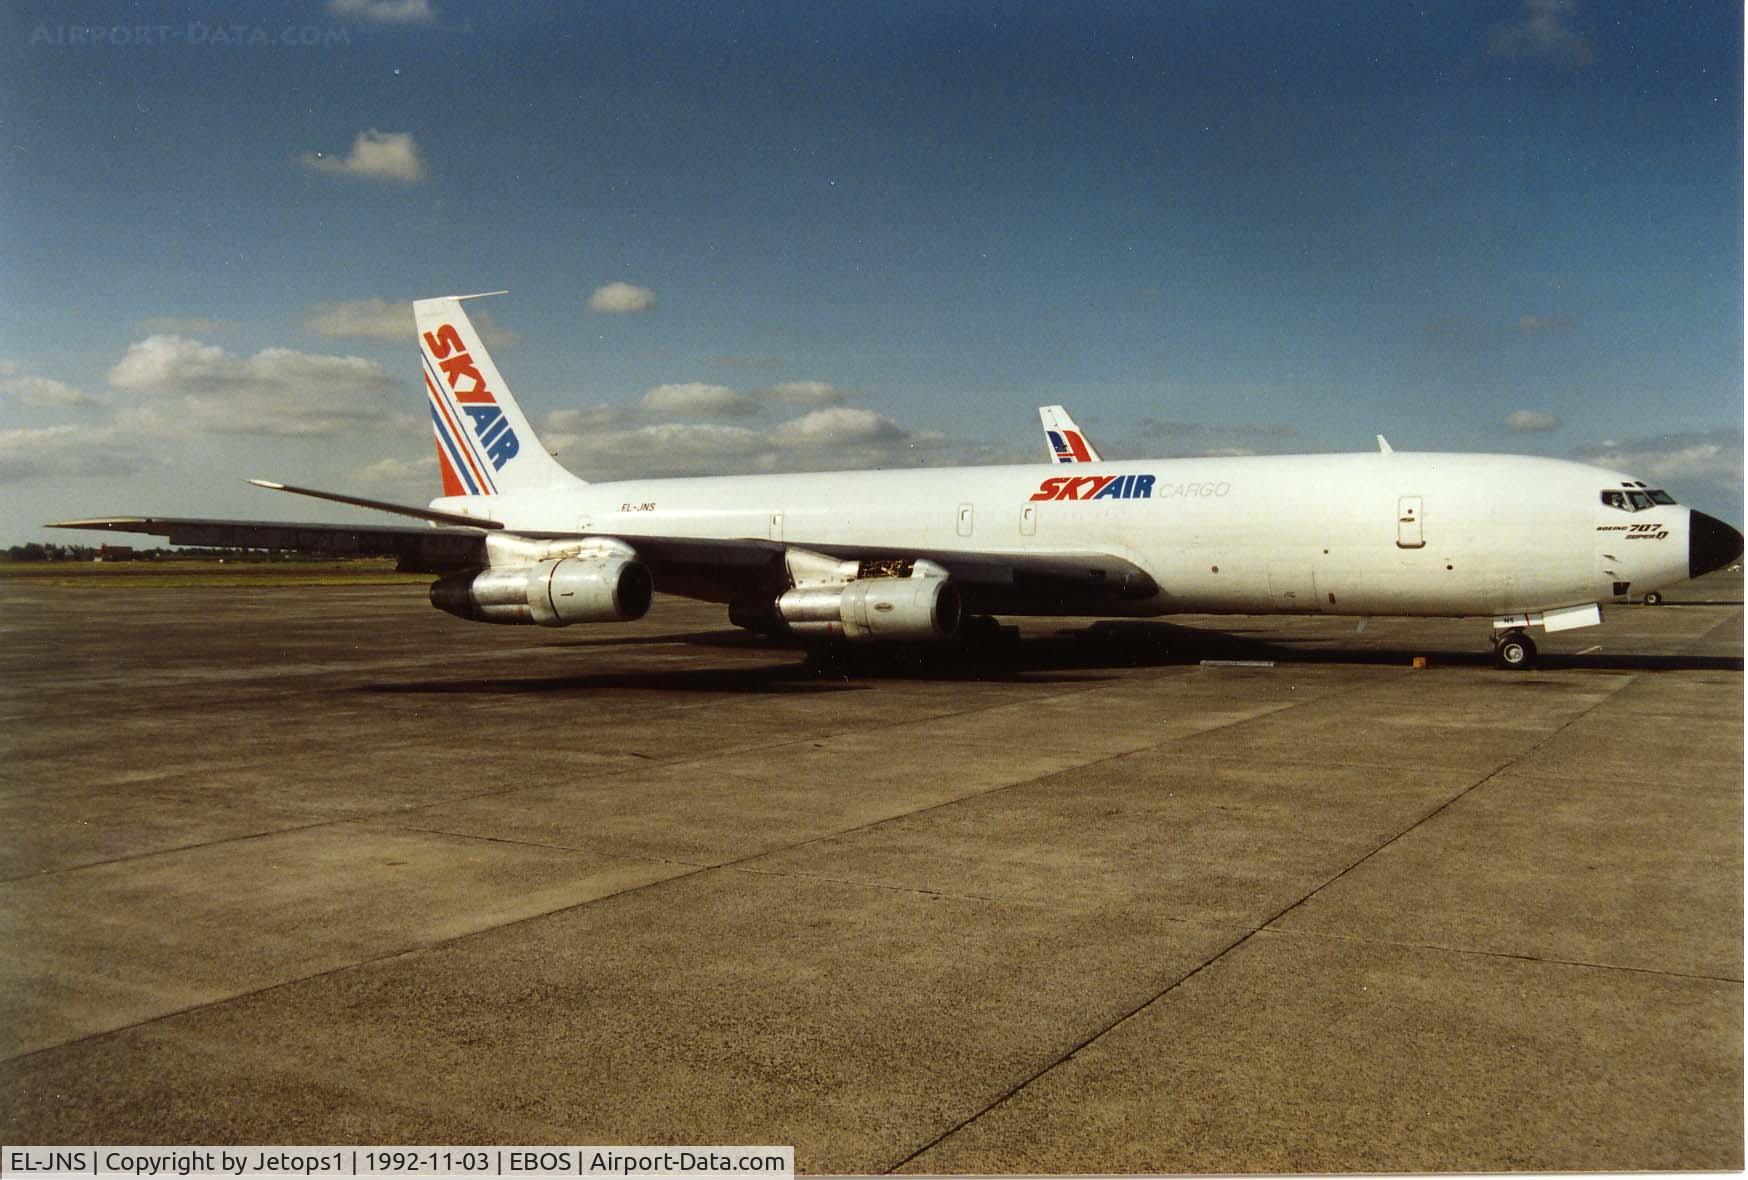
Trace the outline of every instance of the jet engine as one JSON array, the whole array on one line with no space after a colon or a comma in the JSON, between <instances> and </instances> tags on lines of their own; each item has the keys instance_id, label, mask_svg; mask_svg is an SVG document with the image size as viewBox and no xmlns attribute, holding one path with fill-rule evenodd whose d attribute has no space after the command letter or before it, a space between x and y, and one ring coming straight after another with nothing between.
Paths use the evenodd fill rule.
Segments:
<instances>
[{"instance_id":1,"label":"jet engine","mask_svg":"<svg viewBox=\"0 0 1748 1180\"><path fill-rule=\"evenodd\" d=\"M839 639L856 644L886 641L941 642L956 636L963 618L958 588L942 577L871 577L843 583L804 585L787 591L776 600L776 613L790 632L807 639Z\"/></svg>"},{"instance_id":2,"label":"jet engine","mask_svg":"<svg viewBox=\"0 0 1748 1180\"><path fill-rule=\"evenodd\" d=\"M544 561L532 566L497 567L443 577L430 587L430 600L436 608L468 620L510 624L533 624L555 627L587 622L629 621L642 617L652 604L653 584L649 570L636 559L620 556L591 558L567 557Z\"/></svg>"}]
</instances>

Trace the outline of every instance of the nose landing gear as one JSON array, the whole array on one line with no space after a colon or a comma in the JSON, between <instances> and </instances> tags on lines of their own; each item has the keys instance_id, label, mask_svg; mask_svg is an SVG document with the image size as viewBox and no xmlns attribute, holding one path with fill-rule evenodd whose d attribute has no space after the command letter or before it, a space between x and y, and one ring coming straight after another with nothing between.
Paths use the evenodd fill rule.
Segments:
<instances>
[{"instance_id":1,"label":"nose landing gear","mask_svg":"<svg viewBox=\"0 0 1748 1180\"><path fill-rule=\"evenodd\" d=\"M1499 633L1494 640L1493 658L1497 667L1508 670L1523 670L1534 666L1537 652L1536 646L1525 630L1511 629Z\"/></svg>"}]
</instances>

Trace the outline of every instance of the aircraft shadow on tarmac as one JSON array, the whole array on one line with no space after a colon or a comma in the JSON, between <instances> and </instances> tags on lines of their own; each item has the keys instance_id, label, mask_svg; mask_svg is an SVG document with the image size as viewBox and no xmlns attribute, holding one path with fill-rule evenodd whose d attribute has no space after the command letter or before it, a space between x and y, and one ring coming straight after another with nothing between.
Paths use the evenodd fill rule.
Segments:
<instances>
[{"instance_id":1,"label":"aircraft shadow on tarmac","mask_svg":"<svg viewBox=\"0 0 1748 1180\"><path fill-rule=\"evenodd\" d=\"M910 647L847 651L842 658L823 665L806 660L802 650L744 631L711 631L673 635L563 640L551 646L574 649L582 657L592 648L674 645L793 656L792 662L730 668L712 667L581 670L568 675L479 677L366 684L355 690L368 693L519 694L645 690L711 693L813 693L863 690L863 679L995 680L1037 684L1089 679L1086 674L1123 668L1180 666L1220 661L1282 665L1339 664L1403 667L1422 655L1435 667L1491 667L1491 656L1481 649L1403 645L1367 647L1321 639L1264 638L1155 621L1101 621L1086 627L1004 642L972 652ZM1538 665L1544 671L1576 669L1612 671L1744 670L1742 657L1604 652L1571 653L1543 652Z\"/></svg>"},{"instance_id":2,"label":"aircraft shadow on tarmac","mask_svg":"<svg viewBox=\"0 0 1748 1180\"><path fill-rule=\"evenodd\" d=\"M360 684L353 690L362 693L406 694L501 695L587 693L609 690L654 690L666 692L796 694L859 691L861 686L813 676L798 662L793 665L722 668L705 667L653 669L642 671L620 669L558 676L465 677L453 679Z\"/></svg>"},{"instance_id":3,"label":"aircraft shadow on tarmac","mask_svg":"<svg viewBox=\"0 0 1748 1180\"><path fill-rule=\"evenodd\" d=\"M1049 658L1052 643L1069 645L1071 658L1094 659L1101 650L1116 654L1117 662L1133 665L1199 663L1203 661L1268 661L1278 664L1334 663L1391 666L1408 666L1416 656L1425 656L1431 665L1492 667L1492 656L1481 645L1457 647L1419 645L1380 638L1378 646L1362 646L1323 638L1266 638L1151 621L1102 621L1081 631L1060 633L1053 639L1032 640L1021 646L1029 650L1038 646L1038 657ZM1542 651L1536 666L1544 670L1579 669L1604 670L1744 670L1743 657L1598 651L1572 654ZM1068 666L1102 666L1094 663L1079 663Z\"/></svg>"}]
</instances>

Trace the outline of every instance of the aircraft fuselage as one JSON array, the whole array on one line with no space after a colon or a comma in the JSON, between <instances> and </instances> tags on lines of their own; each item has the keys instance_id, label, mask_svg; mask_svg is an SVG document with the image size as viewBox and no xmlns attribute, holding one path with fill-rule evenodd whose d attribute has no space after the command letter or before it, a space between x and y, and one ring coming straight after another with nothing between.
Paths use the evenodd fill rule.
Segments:
<instances>
[{"instance_id":1,"label":"aircraft fuselage","mask_svg":"<svg viewBox=\"0 0 1748 1180\"><path fill-rule=\"evenodd\" d=\"M1183 612L1459 616L1503 615L1620 599L1688 579L1693 557L1689 508L1669 503L1634 512L1607 506L1602 493L1641 486L1623 473L1567 461L1523 456L1399 452L1152 460L1076 465L1071 475L1039 465L636 480L594 484L545 493L440 498L433 508L495 518L522 532L771 540L802 548L879 547L905 551L999 554L1105 552L1126 558L1152 576L1156 592L1106 604L1112 614L1155 615Z\"/></svg>"}]
</instances>

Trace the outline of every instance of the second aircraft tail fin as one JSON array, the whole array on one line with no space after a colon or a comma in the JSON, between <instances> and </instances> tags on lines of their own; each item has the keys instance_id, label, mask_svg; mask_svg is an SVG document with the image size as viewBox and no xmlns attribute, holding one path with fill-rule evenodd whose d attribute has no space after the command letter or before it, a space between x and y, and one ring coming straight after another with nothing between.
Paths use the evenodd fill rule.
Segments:
<instances>
[{"instance_id":1,"label":"second aircraft tail fin","mask_svg":"<svg viewBox=\"0 0 1748 1180\"><path fill-rule=\"evenodd\" d=\"M1047 447L1051 461L1059 463L1081 463L1100 462L1102 458L1062 405L1038 407L1046 437Z\"/></svg>"}]
</instances>

